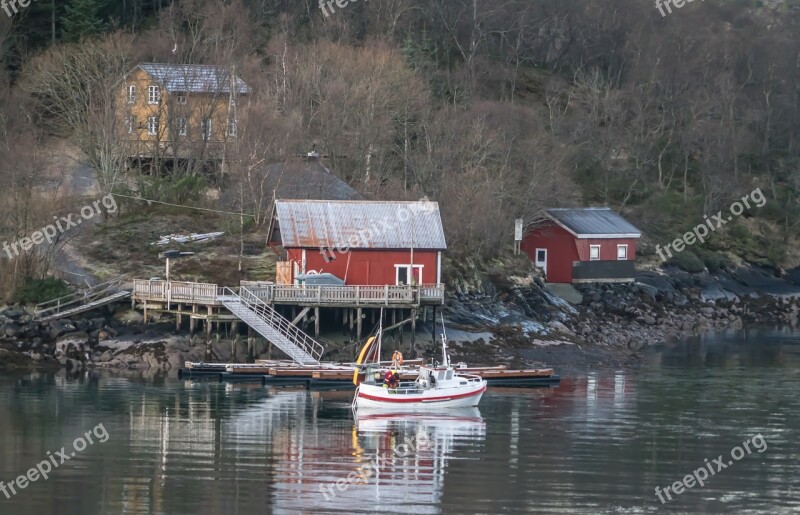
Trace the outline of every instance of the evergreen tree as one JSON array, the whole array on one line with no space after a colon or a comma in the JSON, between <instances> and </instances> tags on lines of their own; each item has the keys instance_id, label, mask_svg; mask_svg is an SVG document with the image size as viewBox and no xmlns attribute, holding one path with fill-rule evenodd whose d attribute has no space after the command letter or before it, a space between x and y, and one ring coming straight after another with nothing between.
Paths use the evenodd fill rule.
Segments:
<instances>
[{"instance_id":1,"label":"evergreen tree","mask_svg":"<svg viewBox=\"0 0 800 515\"><path fill-rule=\"evenodd\" d=\"M83 38L100 34L106 30L107 26L103 16L103 12L106 7L107 0L72 0L70 4L66 6L66 15L63 21L63 36L66 41L79 41Z\"/></svg>"}]
</instances>

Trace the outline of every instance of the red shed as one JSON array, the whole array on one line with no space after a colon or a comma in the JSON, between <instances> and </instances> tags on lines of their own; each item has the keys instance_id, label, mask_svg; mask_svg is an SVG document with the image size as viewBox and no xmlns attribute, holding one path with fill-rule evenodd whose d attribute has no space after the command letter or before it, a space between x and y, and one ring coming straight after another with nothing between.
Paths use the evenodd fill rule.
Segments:
<instances>
[{"instance_id":1,"label":"red shed","mask_svg":"<svg viewBox=\"0 0 800 515\"><path fill-rule=\"evenodd\" d=\"M348 285L441 284L442 253L447 248L438 203L425 201L406 202L288 200L277 200L275 206L269 232L269 244L283 246L286 251L286 259L291 265L290 277L278 282L297 283L298 275L310 273L330 273Z\"/></svg>"},{"instance_id":2,"label":"red shed","mask_svg":"<svg viewBox=\"0 0 800 515\"><path fill-rule=\"evenodd\" d=\"M543 209L544 220L527 228L521 243L521 249L526 252L538 267L544 270L547 282L555 283L602 282L622 282L634 280L636 244L642 232L609 208L570 208L566 209Z\"/></svg>"}]
</instances>

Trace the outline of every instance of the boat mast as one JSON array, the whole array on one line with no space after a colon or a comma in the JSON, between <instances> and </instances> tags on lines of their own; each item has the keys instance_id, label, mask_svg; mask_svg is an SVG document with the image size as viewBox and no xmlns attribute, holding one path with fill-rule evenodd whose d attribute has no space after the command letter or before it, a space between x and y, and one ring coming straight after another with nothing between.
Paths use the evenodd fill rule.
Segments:
<instances>
[{"instance_id":1,"label":"boat mast","mask_svg":"<svg viewBox=\"0 0 800 515\"><path fill-rule=\"evenodd\" d=\"M447 350L447 341L446 330L444 322L444 317L442 317L442 325L443 331L441 336L442 338L442 343L443 363L444 367L450 367L450 362Z\"/></svg>"}]
</instances>

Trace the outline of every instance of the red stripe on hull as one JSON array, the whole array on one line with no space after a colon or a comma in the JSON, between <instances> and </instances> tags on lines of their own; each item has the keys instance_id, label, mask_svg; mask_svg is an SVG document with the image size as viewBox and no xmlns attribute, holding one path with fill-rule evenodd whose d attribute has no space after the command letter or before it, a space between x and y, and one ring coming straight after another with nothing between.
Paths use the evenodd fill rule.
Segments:
<instances>
[{"instance_id":1,"label":"red stripe on hull","mask_svg":"<svg viewBox=\"0 0 800 515\"><path fill-rule=\"evenodd\" d=\"M399 398L388 398L373 396L359 392L359 397L375 401L397 403L422 403L443 402L482 394L486 389L486 385L479 390L469 393L443 397L405 399Z\"/></svg>"}]
</instances>

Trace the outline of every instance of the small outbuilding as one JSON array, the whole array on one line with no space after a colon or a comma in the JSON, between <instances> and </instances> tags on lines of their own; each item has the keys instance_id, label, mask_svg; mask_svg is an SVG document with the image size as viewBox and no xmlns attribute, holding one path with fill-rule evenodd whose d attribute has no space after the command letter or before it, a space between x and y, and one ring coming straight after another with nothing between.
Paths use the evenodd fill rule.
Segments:
<instances>
[{"instance_id":1,"label":"small outbuilding","mask_svg":"<svg viewBox=\"0 0 800 515\"><path fill-rule=\"evenodd\" d=\"M609 208L553 208L543 210L542 220L527 227L519 246L545 274L548 283L610 282L628 282L634 280L636 245L641 233L637 228Z\"/></svg>"}]
</instances>

